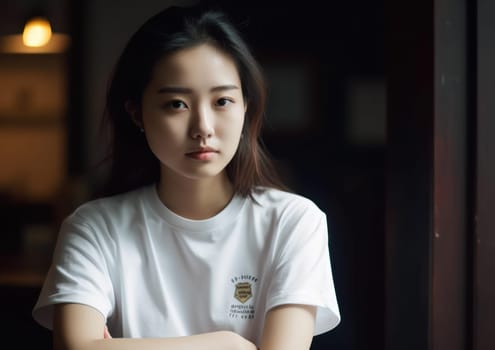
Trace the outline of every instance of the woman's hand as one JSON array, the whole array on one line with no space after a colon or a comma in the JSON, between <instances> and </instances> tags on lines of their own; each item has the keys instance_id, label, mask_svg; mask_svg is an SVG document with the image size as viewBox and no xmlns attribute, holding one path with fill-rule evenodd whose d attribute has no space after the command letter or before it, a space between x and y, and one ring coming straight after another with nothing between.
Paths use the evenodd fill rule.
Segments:
<instances>
[{"instance_id":1,"label":"woman's hand","mask_svg":"<svg viewBox=\"0 0 495 350\"><path fill-rule=\"evenodd\" d=\"M257 346L253 343L245 338L236 333L227 331L225 332L220 332L221 334L225 334L226 337L229 338L227 341L229 343L235 344L235 349L240 350L258 350Z\"/></svg>"},{"instance_id":2,"label":"woman's hand","mask_svg":"<svg viewBox=\"0 0 495 350\"><path fill-rule=\"evenodd\" d=\"M105 320L102 314L92 307L86 305L68 303L70 304L56 304L53 325L53 342L55 350L71 350L75 349L82 350L175 350L257 350L253 343L232 331L219 331L188 336L181 336L165 338L113 338L106 326Z\"/></svg>"},{"instance_id":3,"label":"woman's hand","mask_svg":"<svg viewBox=\"0 0 495 350\"><path fill-rule=\"evenodd\" d=\"M104 328L104 333L103 335L104 339L111 339L112 337L108 330L108 328L106 325Z\"/></svg>"}]
</instances>

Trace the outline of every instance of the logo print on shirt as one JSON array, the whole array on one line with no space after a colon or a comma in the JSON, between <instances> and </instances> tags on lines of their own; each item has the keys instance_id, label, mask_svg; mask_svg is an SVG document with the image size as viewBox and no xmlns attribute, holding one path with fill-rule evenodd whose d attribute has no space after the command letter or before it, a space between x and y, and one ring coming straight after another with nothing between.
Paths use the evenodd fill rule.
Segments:
<instances>
[{"instance_id":1,"label":"logo print on shirt","mask_svg":"<svg viewBox=\"0 0 495 350\"><path fill-rule=\"evenodd\" d=\"M258 278L249 274L243 274L231 278L231 282L233 285L233 301L230 306L229 314L229 318L247 320L254 319L255 313L254 297L255 295L255 288Z\"/></svg>"},{"instance_id":2,"label":"logo print on shirt","mask_svg":"<svg viewBox=\"0 0 495 350\"><path fill-rule=\"evenodd\" d=\"M238 300L243 304L252 297L252 294L251 283L247 282L240 282L235 285L235 290L234 297Z\"/></svg>"}]
</instances>

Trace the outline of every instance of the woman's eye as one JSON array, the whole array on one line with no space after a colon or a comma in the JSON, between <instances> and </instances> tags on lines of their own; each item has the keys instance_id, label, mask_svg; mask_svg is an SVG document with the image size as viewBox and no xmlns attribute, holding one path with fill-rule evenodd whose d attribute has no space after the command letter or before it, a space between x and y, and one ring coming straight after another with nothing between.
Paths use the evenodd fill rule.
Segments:
<instances>
[{"instance_id":1,"label":"woman's eye","mask_svg":"<svg viewBox=\"0 0 495 350\"><path fill-rule=\"evenodd\" d=\"M221 107L227 106L228 104L233 103L233 101L227 98L219 98L221 99L217 100L216 104Z\"/></svg>"},{"instance_id":2,"label":"woman's eye","mask_svg":"<svg viewBox=\"0 0 495 350\"><path fill-rule=\"evenodd\" d=\"M182 109L187 108L186 104L182 101L178 100L173 100L168 103L167 106L173 109Z\"/></svg>"}]
</instances>

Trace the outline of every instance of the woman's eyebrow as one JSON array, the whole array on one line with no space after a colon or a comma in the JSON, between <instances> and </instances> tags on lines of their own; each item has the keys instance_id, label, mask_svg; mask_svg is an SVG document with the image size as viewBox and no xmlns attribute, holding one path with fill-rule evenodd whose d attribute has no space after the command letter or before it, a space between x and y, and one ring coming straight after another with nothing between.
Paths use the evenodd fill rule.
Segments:
<instances>
[{"instance_id":1,"label":"woman's eyebrow","mask_svg":"<svg viewBox=\"0 0 495 350\"><path fill-rule=\"evenodd\" d=\"M165 93L190 94L193 93L193 89L185 87L175 86L165 86L158 89L157 93L161 94ZM211 87L210 92L214 92L239 89L240 88L236 85L221 85L219 86Z\"/></svg>"},{"instance_id":2,"label":"woman's eyebrow","mask_svg":"<svg viewBox=\"0 0 495 350\"><path fill-rule=\"evenodd\" d=\"M222 86L217 86L210 89L211 92L223 91L228 90L234 90L239 89L239 87L235 85L220 85Z\"/></svg>"}]
</instances>

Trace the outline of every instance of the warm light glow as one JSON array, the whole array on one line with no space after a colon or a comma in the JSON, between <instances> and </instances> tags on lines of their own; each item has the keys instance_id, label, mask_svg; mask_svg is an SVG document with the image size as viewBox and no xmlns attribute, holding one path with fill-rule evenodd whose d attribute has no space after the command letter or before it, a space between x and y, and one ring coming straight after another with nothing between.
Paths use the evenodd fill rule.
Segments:
<instances>
[{"instance_id":1,"label":"warm light glow","mask_svg":"<svg viewBox=\"0 0 495 350\"><path fill-rule=\"evenodd\" d=\"M26 23L23 34L23 41L24 45L31 47L40 47L46 45L50 41L52 34L51 26L48 20L42 17L38 17L30 20Z\"/></svg>"}]
</instances>

